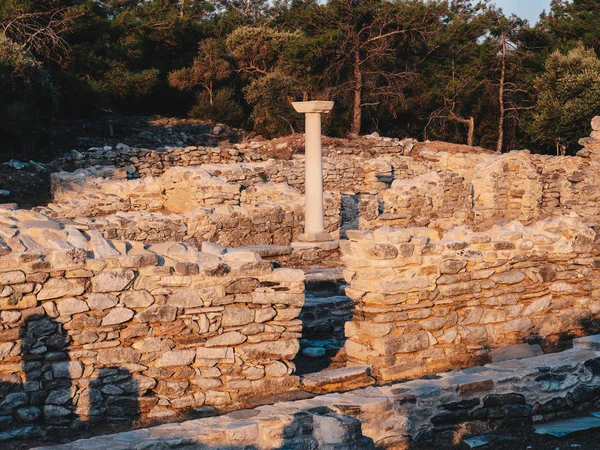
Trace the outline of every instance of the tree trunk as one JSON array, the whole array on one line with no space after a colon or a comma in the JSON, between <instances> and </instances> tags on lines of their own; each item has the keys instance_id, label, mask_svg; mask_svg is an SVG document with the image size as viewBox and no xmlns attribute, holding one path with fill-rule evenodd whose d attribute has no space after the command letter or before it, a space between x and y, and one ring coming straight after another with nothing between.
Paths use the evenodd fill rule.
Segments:
<instances>
[{"instance_id":1,"label":"tree trunk","mask_svg":"<svg viewBox=\"0 0 600 450\"><path fill-rule=\"evenodd\" d=\"M180 17L183 18L184 16L185 4L185 0L181 0L181 6Z\"/></svg>"},{"instance_id":2,"label":"tree trunk","mask_svg":"<svg viewBox=\"0 0 600 450\"><path fill-rule=\"evenodd\" d=\"M362 91L363 77L361 67L360 54L360 50L357 48L354 55L353 72L355 84L354 90L353 111L352 123L350 133L350 135L357 137L360 134L362 121Z\"/></svg>"},{"instance_id":3,"label":"tree trunk","mask_svg":"<svg viewBox=\"0 0 600 450\"><path fill-rule=\"evenodd\" d=\"M470 117L468 121L468 136L467 145L472 147L474 144L474 128L475 126L473 117Z\"/></svg>"},{"instance_id":4,"label":"tree trunk","mask_svg":"<svg viewBox=\"0 0 600 450\"><path fill-rule=\"evenodd\" d=\"M452 111L449 112L448 118L453 121L461 123L467 126L468 130L467 145L469 146L473 146L474 138L474 128L475 126L473 117L469 117L469 119L465 119L457 115Z\"/></svg>"},{"instance_id":5,"label":"tree trunk","mask_svg":"<svg viewBox=\"0 0 600 450\"><path fill-rule=\"evenodd\" d=\"M499 112L498 135L498 139L496 153L501 154L503 149L504 141L504 125L505 115L504 92L505 81L506 59L506 37L503 32L501 35L501 44L502 48L501 59L501 74L499 90Z\"/></svg>"}]
</instances>

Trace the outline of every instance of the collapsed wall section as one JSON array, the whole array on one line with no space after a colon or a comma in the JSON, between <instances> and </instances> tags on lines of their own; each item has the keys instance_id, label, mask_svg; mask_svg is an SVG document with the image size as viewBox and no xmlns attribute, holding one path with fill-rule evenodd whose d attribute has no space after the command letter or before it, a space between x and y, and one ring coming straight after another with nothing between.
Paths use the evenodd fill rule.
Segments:
<instances>
[{"instance_id":1,"label":"collapsed wall section","mask_svg":"<svg viewBox=\"0 0 600 450\"><path fill-rule=\"evenodd\" d=\"M186 244L170 243L148 246L135 242L118 242L104 239L100 232L70 223L64 224L30 211L2 211L0 234L0 430L32 424L71 426L81 422L100 420L131 421L182 415L194 410L240 407L249 399L294 388L298 383L293 360L299 349L302 325L298 319L304 300L304 273L298 270L276 268L253 253L236 252L219 256L200 252Z\"/></svg>"},{"instance_id":2,"label":"collapsed wall section","mask_svg":"<svg viewBox=\"0 0 600 450\"><path fill-rule=\"evenodd\" d=\"M346 268L344 275L350 286L345 293L356 302L353 321L346 325L346 352L350 361L372 364L379 380L385 381L416 377L457 367L476 365L488 360L491 349L516 343L555 338L565 334L583 334L600 313L600 265L595 231L569 216L543 220L530 228L514 222L504 227L494 227L487 232L475 233L464 227L448 230L441 238L437 231L425 228L405 229L381 228L372 232L348 231L349 241L343 242L341 247Z\"/></svg>"}]
</instances>

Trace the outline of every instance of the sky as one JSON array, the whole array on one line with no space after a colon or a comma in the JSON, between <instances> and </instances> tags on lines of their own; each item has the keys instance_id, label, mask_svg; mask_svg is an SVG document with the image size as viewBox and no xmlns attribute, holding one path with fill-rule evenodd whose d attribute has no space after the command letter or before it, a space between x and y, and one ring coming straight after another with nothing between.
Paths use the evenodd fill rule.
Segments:
<instances>
[{"instance_id":1,"label":"sky","mask_svg":"<svg viewBox=\"0 0 600 450\"><path fill-rule=\"evenodd\" d=\"M549 11L550 0L492 0L498 7L502 8L505 14L510 15L512 12L520 17L528 19L532 25L536 23L540 14L544 10Z\"/></svg>"}]
</instances>

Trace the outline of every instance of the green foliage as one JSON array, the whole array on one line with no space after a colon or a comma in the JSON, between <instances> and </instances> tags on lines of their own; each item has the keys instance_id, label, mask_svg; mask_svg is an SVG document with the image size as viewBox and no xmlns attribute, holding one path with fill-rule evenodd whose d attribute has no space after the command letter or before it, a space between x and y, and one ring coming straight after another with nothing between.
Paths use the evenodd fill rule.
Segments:
<instances>
[{"instance_id":1,"label":"green foliage","mask_svg":"<svg viewBox=\"0 0 600 450\"><path fill-rule=\"evenodd\" d=\"M265 26L256 27L244 26L236 29L228 36L226 41L228 50L235 59L242 70L249 74L258 75L266 75L277 70L285 72L289 64L286 58L288 50L295 41L302 38L302 34L298 31L292 32L281 31Z\"/></svg>"},{"instance_id":2,"label":"green foliage","mask_svg":"<svg viewBox=\"0 0 600 450\"><path fill-rule=\"evenodd\" d=\"M276 72L267 75L254 81L244 89L246 99L252 108L251 118L254 123L254 130L267 137L273 137L296 132L300 129L302 116L295 112L291 105L292 101L296 100L301 93L301 87L295 78Z\"/></svg>"},{"instance_id":3,"label":"green foliage","mask_svg":"<svg viewBox=\"0 0 600 450\"><path fill-rule=\"evenodd\" d=\"M223 80L230 76L231 72L231 68L229 62L222 57L223 52L215 39L208 39L200 42L199 47L198 56L195 58L191 67L187 67L170 72L169 77L169 82L170 86L181 91L193 89L198 86L204 87L212 97L213 84Z\"/></svg>"},{"instance_id":4,"label":"green foliage","mask_svg":"<svg viewBox=\"0 0 600 450\"><path fill-rule=\"evenodd\" d=\"M506 17L492 2L467 0L291 0L44 0L0 0L0 32L11 39L0 42L0 116L4 142L28 144L51 118L76 118L109 113L131 113L193 116L248 127L268 137L301 130L303 116L294 112L288 102L301 98L335 100L335 107L327 121L327 132L337 135L377 131L389 136L440 139L465 142L467 135L464 119L475 119L475 143L493 149L500 133L500 64L499 35L507 36L508 48L505 60L504 147L547 150L559 140L571 146L586 132L583 128L598 111L596 100L596 67L590 50L580 54L579 42L600 53L600 26L597 0L552 0L550 11L534 27L515 17ZM574 48L579 56L557 56L556 49L566 54Z\"/></svg>"},{"instance_id":5,"label":"green foliage","mask_svg":"<svg viewBox=\"0 0 600 450\"><path fill-rule=\"evenodd\" d=\"M106 96L108 100L116 103L125 102L129 100L143 97L149 95L156 86L158 82L159 69L150 69L137 72L130 71L123 67L116 67L105 73L102 79L91 83L94 90L102 96Z\"/></svg>"},{"instance_id":6,"label":"green foliage","mask_svg":"<svg viewBox=\"0 0 600 450\"><path fill-rule=\"evenodd\" d=\"M239 126L244 121L244 111L241 105L235 98L235 93L233 89L229 88L225 88L217 90L211 98L208 91L200 91L197 96L197 101L189 113L190 117L200 119L225 123L235 126Z\"/></svg>"},{"instance_id":7,"label":"green foliage","mask_svg":"<svg viewBox=\"0 0 600 450\"><path fill-rule=\"evenodd\" d=\"M57 106L57 93L49 73L43 65L37 60L22 46L12 41L0 33L0 134L2 138L0 149L3 153L11 153L20 147L32 144L40 127L51 119Z\"/></svg>"},{"instance_id":8,"label":"green foliage","mask_svg":"<svg viewBox=\"0 0 600 450\"><path fill-rule=\"evenodd\" d=\"M589 133L589 123L591 118L600 113L600 61L592 49L586 49L581 45L568 52L566 55L557 51L551 54L547 61L545 72L535 80L535 87L538 93L538 98L532 118L530 131L535 142L548 146L563 145L573 150L578 140Z\"/></svg>"}]
</instances>

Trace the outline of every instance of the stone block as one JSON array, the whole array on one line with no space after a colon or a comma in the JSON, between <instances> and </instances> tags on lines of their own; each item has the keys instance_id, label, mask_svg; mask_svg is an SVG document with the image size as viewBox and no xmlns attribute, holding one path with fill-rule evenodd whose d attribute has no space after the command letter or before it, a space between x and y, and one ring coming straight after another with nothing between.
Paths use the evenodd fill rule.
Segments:
<instances>
[{"instance_id":1,"label":"stone block","mask_svg":"<svg viewBox=\"0 0 600 450\"><path fill-rule=\"evenodd\" d=\"M113 269L104 271L92 278L92 292L97 293L102 293L117 292L125 290L135 278L135 271L128 269Z\"/></svg>"},{"instance_id":2,"label":"stone block","mask_svg":"<svg viewBox=\"0 0 600 450\"><path fill-rule=\"evenodd\" d=\"M162 354L156 362L156 367L166 367L183 366L187 366L191 365L194 361L196 357L196 350L176 350L174 351L169 351Z\"/></svg>"},{"instance_id":3,"label":"stone block","mask_svg":"<svg viewBox=\"0 0 600 450\"><path fill-rule=\"evenodd\" d=\"M427 332L418 332L414 333L409 333L398 336L392 336L380 338L375 338L372 343L373 349L381 355L393 355L403 353L411 353L427 349L430 345L429 336Z\"/></svg>"}]
</instances>

